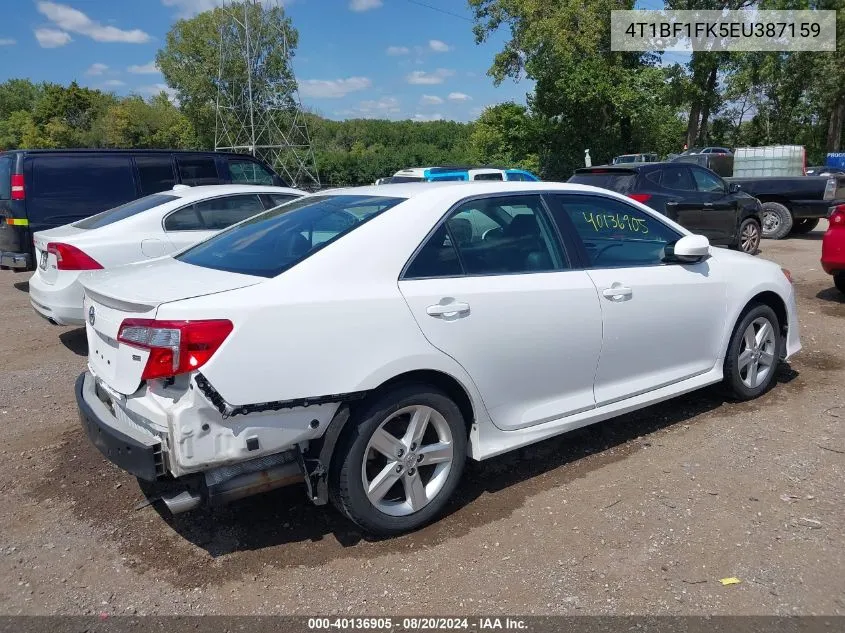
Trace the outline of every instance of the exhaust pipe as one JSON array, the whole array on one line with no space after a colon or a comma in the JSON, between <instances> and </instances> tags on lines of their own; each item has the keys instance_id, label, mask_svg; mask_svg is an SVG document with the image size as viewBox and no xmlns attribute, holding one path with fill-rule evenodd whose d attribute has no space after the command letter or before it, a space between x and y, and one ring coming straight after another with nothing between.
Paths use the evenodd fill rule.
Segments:
<instances>
[{"instance_id":1,"label":"exhaust pipe","mask_svg":"<svg viewBox=\"0 0 845 633\"><path fill-rule=\"evenodd\" d=\"M161 498L165 505L173 515L199 509L207 499L211 505L221 505L240 499L303 481L304 479L298 463L292 462L257 471L241 474L217 484L212 485L207 487L207 496L188 490L183 491L177 495Z\"/></svg>"}]
</instances>

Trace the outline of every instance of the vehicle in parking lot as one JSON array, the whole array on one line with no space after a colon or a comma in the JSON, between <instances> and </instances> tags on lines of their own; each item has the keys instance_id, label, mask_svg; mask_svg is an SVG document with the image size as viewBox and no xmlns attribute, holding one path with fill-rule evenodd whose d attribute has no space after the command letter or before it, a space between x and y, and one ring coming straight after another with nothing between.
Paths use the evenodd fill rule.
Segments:
<instances>
[{"instance_id":1,"label":"vehicle in parking lot","mask_svg":"<svg viewBox=\"0 0 845 633\"><path fill-rule=\"evenodd\" d=\"M227 501L302 479L315 503L331 502L369 533L392 534L416 528L437 517L457 486L467 457L484 459L720 381L737 400L756 398L773 384L778 362L800 350L795 297L788 273L772 262L709 246L708 241L632 199L600 188L554 183L441 183L343 189L305 197L247 220L173 257L90 274L84 281L89 361L75 388L82 421L92 442L115 464L144 480L166 479L183 490L166 494L163 502L175 512Z\"/></svg>"},{"instance_id":2,"label":"vehicle in parking lot","mask_svg":"<svg viewBox=\"0 0 845 633\"><path fill-rule=\"evenodd\" d=\"M35 269L32 237L34 233L65 225L147 195L171 189L175 184L198 185L231 183L286 186L281 178L268 166L252 156L225 153L167 150L64 149L60 150L16 150L0 152L0 268L22 272Z\"/></svg>"},{"instance_id":3,"label":"vehicle in parking lot","mask_svg":"<svg viewBox=\"0 0 845 633\"><path fill-rule=\"evenodd\" d=\"M461 181L476 181L481 180L504 181L525 181L532 182L541 180L538 176L526 170L518 169L506 169L490 167L455 166L440 166L438 167L423 167L404 169L396 172L390 179L390 183Z\"/></svg>"},{"instance_id":4,"label":"vehicle in parking lot","mask_svg":"<svg viewBox=\"0 0 845 633\"><path fill-rule=\"evenodd\" d=\"M728 246L752 254L757 252L761 237L761 205L755 198L728 184L714 172L699 166L682 162L661 162L640 164L592 167L577 169L568 182L603 187L626 195L654 209L693 232L706 236L711 243Z\"/></svg>"},{"instance_id":5,"label":"vehicle in parking lot","mask_svg":"<svg viewBox=\"0 0 845 633\"><path fill-rule=\"evenodd\" d=\"M845 203L832 208L828 229L823 236L821 264L825 272L832 275L837 289L845 294Z\"/></svg>"},{"instance_id":6,"label":"vehicle in parking lot","mask_svg":"<svg viewBox=\"0 0 845 633\"><path fill-rule=\"evenodd\" d=\"M301 196L304 192L288 188L247 185L219 185L192 187L177 184L173 190L150 195L62 227L35 233L34 244L38 267L29 282L30 302L37 313L58 325L81 325L85 323L82 305L84 293L78 277L87 271L115 267L137 261L159 257L179 251L237 222Z\"/></svg>"},{"instance_id":7,"label":"vehicle in parking lot","mask_svg":"<svg viewBox=\"0 0 845 633\"><path fill-rule=\"evenodd\" d=\"M618 156L613 159L612 164L628 164L633 163L656 162L659 160L658 155L653 153L647 153L645 154L627 154Z\"/></svg>"},{"instance_id":8,"label":"vehicle in parking lot","mask_svg":"<svg viewBox=\"0 0 845 633\"><path fill-rule=\"evenodd\" d=\"M826 176L834 174L845 174L845 167L825 166L811 166L806 168L806 175L811 176Z\"/></svg>"},{"instance_id":9,"label":"vehicle in parking lot","mask_svg":"<svg viewBox=\"0 0 845 633\"><path fill-rule=\"evenodd\" d=\"M685 156L703 154L725 154L729 155L734 153L729 148L723 147L717 147L712 146L708 147L696 147L685 150L681 155Z\"/></svg>"}]
</instances>

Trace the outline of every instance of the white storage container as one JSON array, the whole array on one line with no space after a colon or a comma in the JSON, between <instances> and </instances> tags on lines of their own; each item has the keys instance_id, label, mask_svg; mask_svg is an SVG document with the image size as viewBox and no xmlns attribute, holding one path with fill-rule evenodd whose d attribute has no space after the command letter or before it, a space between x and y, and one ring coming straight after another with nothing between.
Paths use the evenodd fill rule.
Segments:
<instances>
[{"instance_id":1,"label":"white storage container","mask_svg":"<svg viewBox=\"0 0 845 633\"><path fill-rule=\"evenodd\" d=\"M804 146L788 145L774 146L737 148L734 155L733 177L794 176L801 176L805 174L805 150Z\"/></svg>"}]
</instances>

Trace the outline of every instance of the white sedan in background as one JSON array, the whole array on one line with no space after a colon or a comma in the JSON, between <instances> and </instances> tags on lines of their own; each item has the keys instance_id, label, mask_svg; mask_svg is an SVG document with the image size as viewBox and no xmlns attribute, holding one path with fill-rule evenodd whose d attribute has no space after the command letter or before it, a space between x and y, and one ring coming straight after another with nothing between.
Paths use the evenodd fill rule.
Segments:
<instances>
[{"instance_id":1,"label":"white sedan in background","mask_svg":"<svg viewBox=\"0 0 845 633\"><path fill-rule=\"evenodd\" d=\"M34 234L37 268L29 283L31 305L41 315L56 325L82 325L85 321L82 308L83 290L78 279L81 273L164 256L178 251L209 237L232 224L306 194L299 190L281 187L242 185L216 185L192 187L177 185L173 190L152 194L71 224Z\"/></svg>"},{"instance_id":2,"label":"white sedan in background","mask_svg":"<svg viewBox=\"0 0 845 633\"><path fill-rule=\"evenodd\" d=\"M640 203L604 189L559 183L493 182L487 183L400 185L335 190L302 198L243 222L173 257L91 274L84 279L89 361L75 388L80 417L93 443L114 463L144 480L175 479L185 490L163 499L173 513L231 500L304 479L309 498L319 504L331 499L341 512L371 533L391 534L417 528L439 515L458 484L466 458L483 459L718 382L738 400L755 398L774 385L778 363L800 350L795 296L789 273L770 261L718 248Z\"/></svg>"}]
</instances>

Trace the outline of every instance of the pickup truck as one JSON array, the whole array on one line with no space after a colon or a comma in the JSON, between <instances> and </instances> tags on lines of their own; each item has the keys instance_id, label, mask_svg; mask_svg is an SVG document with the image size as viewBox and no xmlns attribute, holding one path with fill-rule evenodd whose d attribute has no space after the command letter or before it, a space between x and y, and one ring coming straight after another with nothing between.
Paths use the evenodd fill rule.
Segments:
<instances>
[{"instance_id":1,"label":"pickup truck","mask_svg":"<svg viewBox=\"0 0 845 633\"><path fill-rule=\"evenodd\" d=\"M758 199L762 204L762 234L764 238L775 239L782 239L791 233L808 233L816 227L820 219L828 217L832 208L840 204L845 204L845 175L828 175L830 176L759 177L724 178L727 182L737 184L742 191Z\"/></svg>"}]
</instances>

